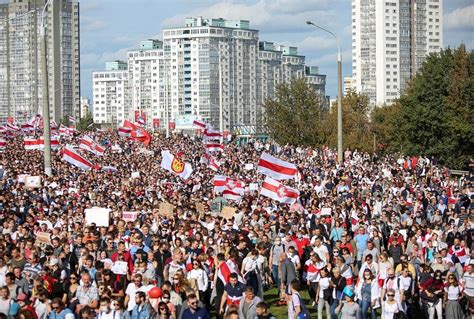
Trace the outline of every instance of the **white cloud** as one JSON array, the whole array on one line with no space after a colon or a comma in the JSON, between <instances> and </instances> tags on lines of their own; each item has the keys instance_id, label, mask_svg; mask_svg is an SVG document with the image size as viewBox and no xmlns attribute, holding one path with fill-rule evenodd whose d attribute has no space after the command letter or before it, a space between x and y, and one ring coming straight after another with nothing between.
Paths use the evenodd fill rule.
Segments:
<instances>
[{"instance_id":1,"label":"white cloud","mask_svg":"<svg viewBox=\"0 0 474 319\"><path fill-rule=\"evenodd\" d=\"M463 29L467 28L471 29L471 33L474 26L474 5L470 5L472 6L468 6L461 8L459 8L449 13L444 16L444 25L446 29Z\"/></svg>"},{"instance_id":2,"label":"white cloud","mask_svg":"<svg viewBox=\"0 0 474 319\"><path fill-rule=\"evenodd\" d=\"M191 16L203 16L203 18L215 18L220 17L228 19L239 19L250 20L250 28L260 30L265 33L282 32L288 33L309 30L305 22L310 19L318 19L318 23L327 26L333 24L334 20L337 20L337 13L335 8L330 8L327 0L314 0L310 1L298 0L261 0L253 4L243 3L238 3L234 1L227 1L219 2L205 8L197 8L190 11L186 14L179 14L164 20L162 24L163 27L174 27L183 25L184 19Z\"/></svg>"},{"instance_id":3,"label":"white cloud","mask_svg":"<svg viewBox=\"0 0 474 319\"><path fill-rule=\"evenodd\" d=\"M91 18L87 16L81 16L81 32L95 32L100 31L104 29L108 26L106 22L100 19L97 19Z\"/></svg>"}]
</instances>

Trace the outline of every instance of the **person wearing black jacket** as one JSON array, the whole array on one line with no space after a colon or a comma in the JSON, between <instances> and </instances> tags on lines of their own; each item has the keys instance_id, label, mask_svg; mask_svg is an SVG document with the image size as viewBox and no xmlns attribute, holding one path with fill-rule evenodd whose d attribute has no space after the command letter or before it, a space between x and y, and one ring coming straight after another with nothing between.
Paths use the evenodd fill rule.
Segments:
<instances>
[{"instance_id":1,"label":"person wearing black jacket","mask_svg":"<svg viewBox=\"0 0 474 319\"><path fill-rule=\"evenodd\" d=\"M155 276L157 280L157 285L160 287L164 280L164 276L163 273L166 261L172 257L171 253L167 248L167 243L162 242L160 245L159 250L154 253Z\"/></svg>"},{"instance_id":2,"label":"person wearing black jacket","mask_svg":"<svg viewBox=\"0 0 474 319\"><path fill-rule=\"evenodd\" d=\"M346 286L346 278L342 276L341 277L340 269L337 267L332 268L331 281L334 287L332 288L334 289L333 293L333 297L330 309L331 319L338 319L338 315L334 312L341 301L343 291Z\"/></svg>"}]
</instances>

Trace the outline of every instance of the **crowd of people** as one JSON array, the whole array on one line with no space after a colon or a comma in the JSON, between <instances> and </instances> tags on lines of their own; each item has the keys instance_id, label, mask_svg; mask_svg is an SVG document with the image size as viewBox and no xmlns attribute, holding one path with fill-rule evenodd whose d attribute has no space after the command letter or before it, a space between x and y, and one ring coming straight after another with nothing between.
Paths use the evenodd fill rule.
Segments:
<instances>
[{"instance_id":1,"label":"crowd of people","mask_svg":"<svg viewBox=\"0 0 474 319\"><path fill-rule=\"evenodd\" d=\"M312 149L252 141L244 145L228 142L222 151L213 154L219 164L217 171L210 169L203 159L206 153L201 138L177 134L168 138L156 133L147 147L138 141L119 136L116 131L104 130L61 137L61 144L78 145L79 137L87 134L106 148L102 157L83 152L94 165L91 170L82 170L62 160L61 149L53 153L51 177L44 175L42 150L24 150L22 135L11 137L0 155L3 172L0 189L0 318L44 319L201 318L255 319L272 318L384 318L435 318L464 319L474 314L473 186L471 176L454 177L433 158L371 155L347 150L342 163L338 163L336 153L329 148ZM296 179L283 182L300 191L298 201L290 206L260 195L259 186L265 177L254 168L263 151L298 166ZM245 183L245 192L238 201L226 199L214 190L213 179L218 173ZM161 150L168 150L192 166L193 172L186 180L160 167ZM94 207L110 209L109 226L97 226L87 221L85 211ZM39 187L26 187L24 175L42 177ZM172 215L162 213L160 203L173 204ZM232 216L220 214L223 206L236 208ZM279 307L288 307L284 317L271 314ZM268 290L277 291L277 301L265 294ZM124 218L128 212L136 212L134 219Z\"/></svg>"}]
</instances>

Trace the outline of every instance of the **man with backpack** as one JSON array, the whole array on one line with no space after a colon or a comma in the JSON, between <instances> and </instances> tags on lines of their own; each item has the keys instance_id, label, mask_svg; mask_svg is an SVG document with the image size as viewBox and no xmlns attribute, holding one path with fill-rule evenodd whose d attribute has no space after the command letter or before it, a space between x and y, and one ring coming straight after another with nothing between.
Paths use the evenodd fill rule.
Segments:
<instances>
[{"instance_id":1,"label":"man with backpack","mask_svg":"<svg viewBox=\"0 0 474 319\"><path fill-rule=\"evenodd\" d=\"M310 319L310 313L299 294L300 284L299 280L295 279L291 281L290 286L291 294L290 299L288 303L288 319L300 319L305 318Z\"/></svg>"}]
</instances>

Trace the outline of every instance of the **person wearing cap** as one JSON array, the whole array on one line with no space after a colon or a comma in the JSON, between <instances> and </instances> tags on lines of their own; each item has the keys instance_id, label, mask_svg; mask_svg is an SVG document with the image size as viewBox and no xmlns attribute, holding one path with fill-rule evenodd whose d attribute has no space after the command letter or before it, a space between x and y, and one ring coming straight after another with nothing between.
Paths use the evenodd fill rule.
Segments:
<instances>
[{"instance_id":1,"label":"person wearing cap","mask_svg":"<svg viewBox=\"0 0 474 319\"><path fill-rule=\"evenodd\" d=\"M335 309L336 318L345 319L360 319L361 317L360 308L358 304L354 301L355 295L353 290L346 287L343 291L341 298L343 298L339 304ZM340 313L340 317L338 317L339 315Z\"/></svg>"},{"instance_id":2,"label":"person wearing cap","mask_svg":"<svg viewBox=\"0 0 474 319\"><path fill-rule=\"evenodd\" d=\"M31 301L26 294L22 293L23 294L19 294L17 298L17 303L18 303L20 307L20 311L26 312L30 313L31 316L33 316L33 318L38 319L38 316L36 312L34 307L31 305Z\"/></svg>"}]
</instances>

